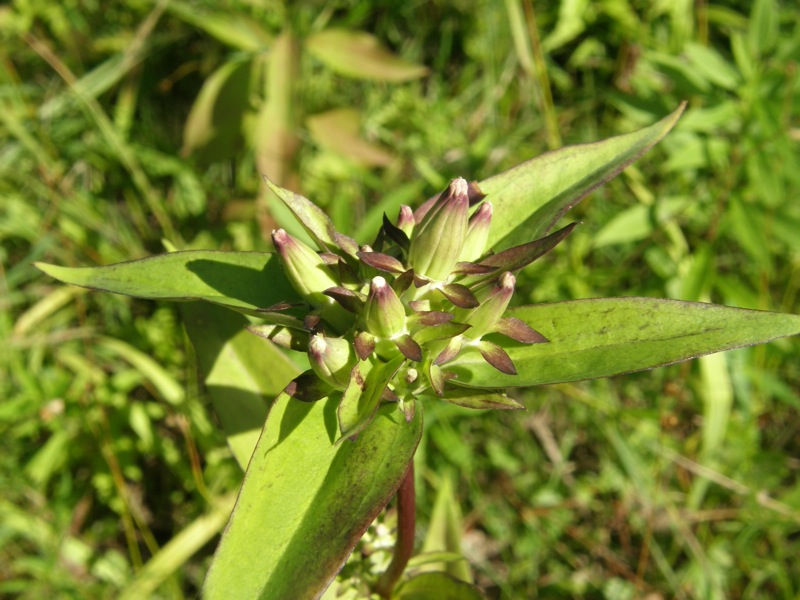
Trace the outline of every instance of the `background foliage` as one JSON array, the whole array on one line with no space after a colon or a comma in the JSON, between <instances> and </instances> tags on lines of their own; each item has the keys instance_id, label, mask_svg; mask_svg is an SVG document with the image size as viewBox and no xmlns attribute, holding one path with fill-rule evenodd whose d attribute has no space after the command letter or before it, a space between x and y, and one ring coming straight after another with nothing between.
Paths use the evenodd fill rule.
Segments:
<instances>
[{"instance_id":1,"label":"background foliage","mask_svg":"<svg viewBox=\"0 0 800 600\"><path fill-rule=\"evenodd\" d=\"M30 266L37 259L72 266L111 263L161 252L163 238L180 248L264 250L278 213L260 185L260 171L324 205L340 229L365 242L385 209L392 216L400 203L419 203L458 175L478 180L557 146L596 140L649 124L689 99L688 111L665 142L577 209L584 223L564 244L518 277L521 302L603 296L660 296L798 313L800 278L800 113L798 72L800 10L788 2L661 2L619 1L378 3L357 0L288 2L114 2L26 0L0 7L0 443L0 595L25 597L181 597L196 594L242 474L214 425L177 307L59 286ZM464 547L478 583L493 597L794 597L800 594L800 396L797 340L785 340L646 373L600 381L518 391L528 413L479 415L442 404L426 406L426 429L417 457L422 535L439 489L452 489L464 520ZM401 59L379 73L338 61L332 49L342 30L369 32Z\"/></svg>"}]
</instances>

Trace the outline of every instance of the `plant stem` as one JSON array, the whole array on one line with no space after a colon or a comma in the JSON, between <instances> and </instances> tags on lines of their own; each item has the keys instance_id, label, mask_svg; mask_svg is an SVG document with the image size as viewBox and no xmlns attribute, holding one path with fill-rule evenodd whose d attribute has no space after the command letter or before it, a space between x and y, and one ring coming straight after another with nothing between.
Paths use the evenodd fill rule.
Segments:
<instances>
[{"instance_id":1,"label":"plant stem","mask_svg":"<svg viewBox=\"0 0 800 600\"><path fill-rule=\"evenodd\" d=\"M387 569L380 577L375 587L375 591L383 598L390 598L392 590L404 571L413 551L415 533L416 511L415 501L414 468L412 459L404 478L396 494L397 502L397 537L392 559Z\"/></svg>"}]
</instances>

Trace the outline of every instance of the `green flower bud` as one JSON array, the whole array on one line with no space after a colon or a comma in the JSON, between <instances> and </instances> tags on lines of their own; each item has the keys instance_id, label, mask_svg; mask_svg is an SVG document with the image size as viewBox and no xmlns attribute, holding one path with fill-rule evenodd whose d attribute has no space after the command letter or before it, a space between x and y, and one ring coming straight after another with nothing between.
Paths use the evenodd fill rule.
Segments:
<instances>
[{"instance_id":1,"label":"green flower bud","mask_svg":"<svg viewBox=\"0 0 800 600\"><path fill-rule=\"evenodd\" d=\"M472 262L482 257L485 253L488 240L492 215L492 205L488 202L484 202L475 212L469 220L468 230L464 246L460 256L460 261Z\"/></svg>"},{"instance_id":2,"label":"green flower bud","mask_svg":"<svg viewBox=\"0 0 800 600\"><path fill-rule=\"evenodd\" d=\"M462 177L451 181L449 187L438 199L422 220L414 229L411 237L408 260L415 273L436 281L446 280L461 255L468 229L468 184Z\"/></svg>"},{"instance_id":3,"label":"green flower bud","mask_svg":"<svg viewBox=\"0 0 800 600\"><path fill-rule=\"evenodd\" d=\"M325 337L321 334L316 334L310 337L308 355L311 368L322 380L338 390L344 390L350 380L350 373L357 360L353 347L346 339Z\"/></svg>"},{"instance_id":4,"label":"green flower bud","mask_svg":"<svg viewBox=\"0 0 800 600\"><path fill-rule=\"evenodd\" d=\"M402 205L399 214L397 222L397 227L403 231L407 236L411 236L415 225L415 221L413 211L408 205Z\"/></svg>"},{"instance_id":5,"label":"green flower bud","mask_svg":"<svg viewBox=\"0 0 800 600\"><path fill-rule=\"evenodd\" d=\"M318 254L305 244L292 236L282 229L278 229L272 232L272 237L286 275L289 280L298 293L311 304L318 306L329 306L334 303L333 299L323 294L325 290L339 285L335 278L333 273Z\"/></svg>"},{"instance_id":6,"label":"green flower bud","mask_svg":"<svg viewBox=\"0 0 800 600\"><path fill-rule=\"evenodd\" d=\"M509 272L504 272L490 293L481 303L478 307L462 315L457 314L456 318L461 322L471 325L462 335L473 340L478 340L484 335L492 331L503 316L514 292L515 284L515 276Z\"/></svg>"},{"instance_id":7,"label":"green flower bud","mask_svg":"<svg viewBox=\"0 0 800 600\"><path fill-rule=\"evenodd\" d=\"M405 331L406 323L406 318L404 306L392 287L388 285L385 279L379 275L372 279L364 313L366 330L379 337L391 339Z\"/></svg>"}]
</instances>

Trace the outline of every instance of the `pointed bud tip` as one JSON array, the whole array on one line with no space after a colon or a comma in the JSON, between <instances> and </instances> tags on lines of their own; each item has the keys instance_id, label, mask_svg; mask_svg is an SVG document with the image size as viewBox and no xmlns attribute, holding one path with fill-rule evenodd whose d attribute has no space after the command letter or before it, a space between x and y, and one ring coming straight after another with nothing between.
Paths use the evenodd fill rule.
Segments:
<instances>
[{"instance_id":1,"label":"pointed bud tip","mask_svg":"<svg viewBox=\"0 0 800 600\"><path fill-rule=\"evenodd\" d=\"M507 290L509 289L513 290L515 286L516 280L515 276L510 272L507 271L502 274L499 279L499 283L502 288Z\"/></svg>"},{"instance_id":2,"label":"pointed bud tip","mask_svg":"<svg viewBox=\"0 0 800 600\"><path fill-rule=\"evenodd\" d=\"M325 341L324 337L320 332L310 337L309 344L309 351L319 357L323 355L326 351L328 347L327 343Z\"/></svg>"},{"instance_id":3,"label":"pointed bud tip","mask_svg":"<svg viewBox=\"0 0 800 600\"><path fill-rule=\"evenodd\" d=\"M469 184L463 177L459 177L454 179L450 182L450 186L451 190L454 195L462 196L468 196L469 188Z\"/></svg>"}]
</instances>

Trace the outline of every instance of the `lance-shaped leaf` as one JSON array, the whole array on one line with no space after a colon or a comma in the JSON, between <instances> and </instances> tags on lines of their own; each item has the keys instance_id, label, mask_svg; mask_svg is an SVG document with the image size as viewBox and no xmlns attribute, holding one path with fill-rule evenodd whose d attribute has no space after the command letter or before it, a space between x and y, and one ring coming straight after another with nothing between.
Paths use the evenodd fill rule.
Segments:
<instances>
[{"instance_id":1,"label":"lance-shaped leaf","mask_svg":"<svg viewBox=\"0 0 800 600\"><path fill-rule=\"evenodd\" d=\"M512 410L524 409L525 407L503 393L495 392L488 390L473 390L461 387L462 388L446 389L443 399L451 403L465 408L476 409L489 409Z\"/></svg>"},{"instance_id":2,"label":"lance-shaped leaf","mask_svg":"<svg viewBox=\"0 0 800 600\"><path fill-rule=\"evenodd\" d=\"M437 289L456 306L465 309L474 308L479 306L479 302L469 288L460 284L453 283L443 285Z\"/></svg>"},{"instance_id":3,"label":"lance-shaped leaf","mask_svg":"<svg viewBox=\"0 0 800 600\"><path fill-rule=\"evenodd\" d=\"M330 394L340 398L340 393L334 391L330 386L320 379L318 375L312 370L307 370L296 377L284 388L283 393L298 401L305 402L315 402L327 398Z\"/></svg>"},{"instance_id":4,"label":"lance-shaped leaf","mask_svg":"<svg viewBox=\"0 0 800 600\"><path fill-rule=\"evenodd\" d=\"M400 351L407 359L418 362L422 361L423 357L422 350L418 343L409 335L405 334L406 335L399 336L393 340Z\"/></svg>"},{"instance_id":5,"label":"lance-shaped leaf","mask_svg":"<svg viewBox=\"0 0 800 600\"><path fill-rule=\"evenodd\" d=\"M572 232L578 223L571 224L547 236L525 244L511 248L485 258L478 266L483 267L493 267L505 271L516 271L528 265L550 251Z\"/></svg>"},{"instance_id":6,"label":"lance-shaped leaf","mask_svg":"<svg viewBox=\"0 0 800 600\"><path fill-rule=\"evenodd\" d=\"M414 338L419 344L424 345L432 341L452 338L461 334L471 327L468 324L455 322L451 321L428 327L424 327L414 334Z\"/></svg>"},{"instance_id":7,"label":"lance-shaped leaf","mask_svg":"<svg viewBox=\"0 0 800 600\"><path fill-rule=\"evenodd\" d=\"M362 262L378 270L386 272L398 274L406 271L405 267L398 259L380 252L358 252L357 255Z\"/></svg>"},{"instance_id":8,"label":"lance-shaped leaf","mask_svg":"<svg viewBox=\"0 0 800 600\"><path fill-rule=\"evenodd\" d=\"M345 76L378 81L402 82L424 76L428 71L426 67L408 62L393 54L381 44L377 37L365 32L333 28L329 28L313 34L307 38L305 46L308 51L334 71Z\"/></svg>"},{"instance_id":9,"label":"lance-shaped leaf","mask_svg":"<svg viewBox=\"0 0 800 600\"><path fill-rule=\"evenodd\" d=\"M336 235L333 223L324 211L308 199L300 195L279 186L272 182L268 177L264 176L264 180L271 191L286 204L303 227L321 250L332 250L337 248Z\"/></svg>"},{"instance_id":10,"label":"lance-shaped leaf","mask_svg":"<svg viewBox=\"0 0 800 600\"><path fill-rule=\"evenodd\" d=\"M421 405L409 424L394 404L379 409L372 424L355 441L334 445L337 434L336 398L308 404L294 401L282 393L274 403L248 469L234 512L217 551L204 585L203 596L207 600L235 598L317 598L330 583L368 526L393 495L406 473L422 433Z\"/></svg>"},{"instance_id":11,"label":"lance-shaped leaf","mask_svg":"<svg viewBox=\"0 0 800 600\"><path fill-rule=\"evenodd\" d=\"M647 298L610 298L581 300L519 307L507 311L507 316L521 319L546 337L550 343L524 345L499 337L494 341L506 350L517 370L517 376L504 376L490 366L475 352L463 352L447 367L458 375L453 382L469 386L486 387L529 386L604 377L667 365L711 353L766 342L776 338L800 333L800 315L741 309L709 304Z\"/></svg>"},{"instance_id":12,"label":"lance-shaped leaf","mask_svg":"<svg viewBox=\"0 0 800 600\"><path fill-rule=\"evenodd\" d=\"M235 458L241 467L245 469L255 446L272 400L300 370L289 358L267 340L257 337L245 329L248 323L244 317L219 306L197 303L183 303L181 313L201 370L205 377L205 387L219 419ZM263 368L266 363L271 368Z\"/></svg>"},{"instance_id":13,"label":"lance-shaped leaf","mask_svg":"<svg viewBox=\"0 0 800 600\"><path fill-rule=\"evenodd\" d=\"M345 390L337 412L341 437L339 441L346 438L355 436L362 432L373 419L386 386L406 359L401 355L387 363L379 363L371 368L364 379L360 372L360 365L355 368L349 384Z\"/></svg>"},{"instance_id":14,"label":"lance-shaped leaf","mask_svg":"<svg viewBox=\"0 0 800 600\"><path fill-rule=\"evenodd\" d=\"M156 255L151 257L104 266L75 268L39 263L35 265L49 275L66 283L140 298L174 300L203 300L252 314L283 301L300 303L300 299L283 274L278 261L272 254L251 252L182 251Z\"/></svg>"},{"instance_id":15,"label":"lance-shaped leaf","mask_svg":"<svg viewBox=\"0 0 800 600\"><path fill-rule=\"evenodd\" d=\"M683 103L678 109L660 121L639 131L595 143L567 147L544 154L481 182L480 187L493 204L494 209L487 247L502 250L545 235L565 213L593 190L612 178L655 145L674 125L685 108Z\"/></svg>"},{"instance_id":16,"label":"lance-shaped leaf","mask_svg":"<svg viewBox=\"0 0 800 600\"><path fill-rule=\"evenodd\" d=\"M308 344L309 336L307 331L286 327L281 325L269 324L256 324L247 326L247 330L258 336L269 340L273 343L285 348L300 352L306 352L308 349Z\"/></svg>"}]
</instances>

